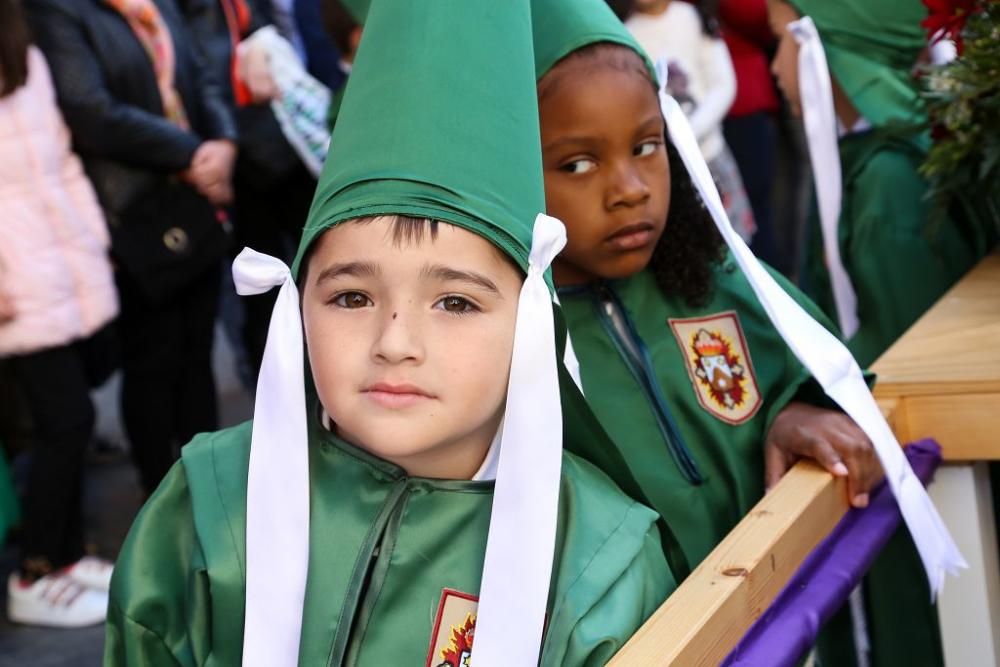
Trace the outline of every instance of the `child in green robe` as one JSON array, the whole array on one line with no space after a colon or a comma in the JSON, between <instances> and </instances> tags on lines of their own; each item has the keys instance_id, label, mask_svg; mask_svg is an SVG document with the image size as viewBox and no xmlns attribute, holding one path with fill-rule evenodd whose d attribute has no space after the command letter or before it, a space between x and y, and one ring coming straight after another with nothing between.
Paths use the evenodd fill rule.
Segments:
<instances>
[{"instance_id":1,"label":"child in green robe","mask_svg":"<svg viewBox=\"0 0 1000 667\"><path fill-rule=\"evenodd\" d=\"M881 471L868 438L845 414L827 408L821 391L784 342L721 241L674 146L667 140L655 84L641 50L600 0L534 0L533 17L547 211L566 223L569 243L553 264L554 277L580 367L583 391L651 505L667 519L692 567L699 563L798 458L813 458L836 475L848 476L850 500L861 507ZM826 322L816 307L778 275L774 277L812 316ZM614 478L620 471L604 468Z\"/></svg>"},{"instance_id":2,"label":"child in green robe","mask_svg":"<svg viewBox=\"0 0 1000 667\"><path fill-rule=\"evenodd\" d=\"M554 309L544 270L564 241L562 224L538 213L544 208L528 0L498 2L374 0L333 138L331 152L291 272L275 259L245 251L233 268L238 288L247 293L281 285L258 385L254 422L196 438L139 515L121 553L112 584L105 663L109 665L424 665L442 667L516 665L604 665L674 587L652 511L627 498L606 476L559 445L610 449L571 382L559 383ZM304 374L303 329L309 370Z\"/></svg>"},{"instance_id":3,"label":"child in green robe","mask_svg":"<svg viewBox=\"0 0 1000 667\"><path fill-rule=\"evenodd\" d=\"M930 144L925 111L914 70L927 44L920 24L928 9L918 0L844 0L834 3L805 0L772 0L768 5L771 27L780 40L772 69L794 113L804 116L815 178L819 216L812 221L805 286L830 315L840 319L850 348L861 364L871 364L996 242L996 236L968 205L953 206L947 219L933 221L925 195L928 185L918 171ZM909 535L901 529L890 541L865 578L863 603L831 621L848 635L852 628L867 626L867 642L838 641L832 633L820 646L829 663L841 665L870 664L876 667L903 665L937 666L943 663L936 611L920 571L920 562ZM825 95L829 98L825 117L819 105ZM976 197L962 194L966 204Z\"/></svg>"}]
</instances>

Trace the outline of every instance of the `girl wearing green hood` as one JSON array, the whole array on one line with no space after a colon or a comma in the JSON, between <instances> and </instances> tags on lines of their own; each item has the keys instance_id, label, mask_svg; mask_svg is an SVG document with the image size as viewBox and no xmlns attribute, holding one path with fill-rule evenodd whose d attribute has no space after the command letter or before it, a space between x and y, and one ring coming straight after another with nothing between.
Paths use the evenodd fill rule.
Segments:
<instances>
[{"instance_id":1,"label":"girl wearing green hood","mask_svg":"<svg viewBox=\"0 0 1000 667\"><path fill-rule=\"evenodd\" d=\"M674 587L654 513L624 496L603 473L560 447L612 451L571 381L560 382L555 316L545 269L565 241L561 223L538 213L544 208L528 0L498 2L374 0L337 124L331 150L293 268L246 249L233 267L238 289L249 294L280 285L260 375L253 423L197 437L138 517L119 558L112 585L105 663L109 665L396 666L475 667L604 665Z\"/></svg>"},{"instance_id":2,"label":"girl wearing green hood","mask_svg":"<svg viewBox=\"0 0 1000 667\"><path fill-rule=\"evenodd\" d=\"M651 504L668 520L691 566L698 564L798 458L813 458L835 475L848 477L850 502L862 507L881 470L867 437L846 414L825 408L822 392L783 341L719 237L674 146L667 140L656 87L643 53L601 0L534 0L533 17L547 211L567 224L568 245L553 263L553 273L580 367L583 392ZM774 277L815 319L827 320L790 284Z\"/></svg>"}]
</instances>

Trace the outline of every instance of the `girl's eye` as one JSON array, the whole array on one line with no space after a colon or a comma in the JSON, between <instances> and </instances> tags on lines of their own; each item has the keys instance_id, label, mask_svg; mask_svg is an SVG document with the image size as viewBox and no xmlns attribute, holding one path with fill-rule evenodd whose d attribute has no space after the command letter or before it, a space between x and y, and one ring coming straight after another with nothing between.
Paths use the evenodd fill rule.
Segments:
<instances>
[{"instance_id":1,"label":"girl's eye","mask_svg":"<svg viewBox=\"0 0 1000 667\"><path fill-rule=\"evenodd\" d=\"M332 302L339 307L347 309L358 309L373 305L371 299L364 294L359 292L345 292L336 296Z\"/></svg>"},{"instance_id":2,"label":"girl's eye","mask_svg":"<svg viewBox=\"0 0 1000 667\"><path fill-rule=\"evenodd\" d=\"M435 305L436 308L452 313L461 314L475 312L479 310L474 304L464 297L456 296L446 296L438 301Z\"/></svg>"},{"instance_id":3,"label":"girl's eye","mask_svg":"<svg viewBox=\"0 0 1000 667\"><path fill-rule=\"evenodd\" d=\"M580 159L565 164L560 167L562 171L573 174L581 174L589 172L596 168L596 164L593 160L585 159Z\"/></svg>"},{"instance_id":4,"label":"girl's eye","mask_svg":"<svg viewBox=\"0 0 1000 667\"><path fill-rule=\"evenodd\" d=\"M638 157L643 157L651 155L659 148L659 142L649 141L640 144L634 148L634 155Z\"/></svg>"}]
</instances>

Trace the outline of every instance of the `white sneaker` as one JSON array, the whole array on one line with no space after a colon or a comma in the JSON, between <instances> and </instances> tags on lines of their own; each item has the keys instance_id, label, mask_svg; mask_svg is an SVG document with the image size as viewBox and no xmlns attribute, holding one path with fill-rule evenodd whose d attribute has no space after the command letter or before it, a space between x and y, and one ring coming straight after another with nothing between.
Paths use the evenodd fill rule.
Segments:
<instances>
[{"instance_id":1,"label":"white sneaker","mask_svg":"<svg viewBox=\"0 0 1000 667\"><path fill-rule=\"evenodd\" d=\"M72 580L83 586L106 592L110 590L110 585L113 569L113 563L109 561L93 556L86 556L63 570Z\"/></svg>"},{"instance_id":2,"label":"white sneaker","mask_svg":"<svg viewBox=\"0 0 1000 667\"><path fill-rule=\"evenodd\" d=\"M7 612L10 621L22 624L64 628L81 627L97 624L105 620L108 603L108 593L81 585L70 577L64 569L41 578L31 584L22 583L17 573L11 574L8 580L8 597Z\"/></svg>"}]
</instances>

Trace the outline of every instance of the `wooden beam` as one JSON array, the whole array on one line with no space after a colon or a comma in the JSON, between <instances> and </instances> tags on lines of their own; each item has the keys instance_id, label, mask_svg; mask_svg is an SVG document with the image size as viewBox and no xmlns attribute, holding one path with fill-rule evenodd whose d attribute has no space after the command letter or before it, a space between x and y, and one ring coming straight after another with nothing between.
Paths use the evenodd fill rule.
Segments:
<instances>
[{"instance_id":1,"label":"wooden beam","mask_svg":"<svg viewBox=\"0 0 1000 667\"><path fill-rule=\"evenodd\" d=\"M832 530L848 509L845 480L835 478L813 463L801 461L767 494L694 571L628 642L609 664L618 667L675 665L685 667L716 666L732 649L752 624L770 604L813 548Z\"/></svg>"}]
</instances>

